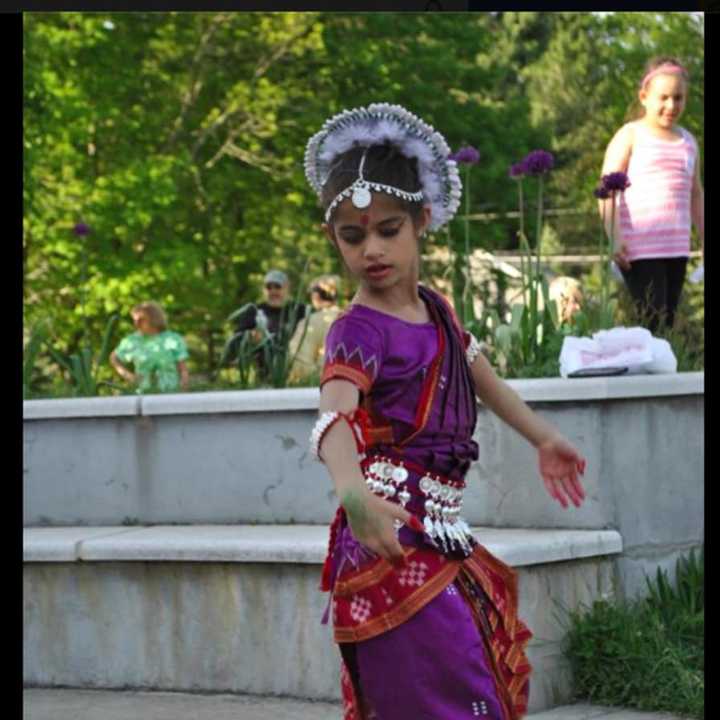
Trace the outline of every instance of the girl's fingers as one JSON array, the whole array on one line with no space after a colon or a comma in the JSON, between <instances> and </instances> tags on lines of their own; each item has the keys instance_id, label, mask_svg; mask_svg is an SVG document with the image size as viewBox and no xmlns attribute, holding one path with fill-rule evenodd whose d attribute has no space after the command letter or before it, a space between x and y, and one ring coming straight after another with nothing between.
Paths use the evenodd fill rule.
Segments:
<instances>
[{"instance_id":1,"label":"girl's fingers","mask_svg":"<svg viewBox=\"0 0 720 720\"><path fill-rule=\"evenodd\" d=\"M383 547L383 556L396 568L402 568L406 566L407 562L401 545L393 534L393 538L385 543Z\"/></svg>"},{"instance_id":2,"label":"girl's fingers","mask_svg":"<svg viewBox=\"0 0 720 720\"><path fill-rule=\"evenodd\" d=\"M424 532L424 527L421 521L413 514L401 507L392 503L387 503L394 511L393 516L411 529L417 532Z\"/></svg>"},{"instance_id":3,"label":"girl's fingers","mask_svg":"<svg viewBox=\"0 0 720 720\"><path fill-rule=\"evenodd\" d=\"M398 519L404 524L408 527L417 532L424 532L424 527L421 521L413 514L403 509L402 514L398 514Z\"/></svg>"},{"instance_id":4,"label":"girl's fingers","mask_svg":"<svg viewBox=\"0 0 720 720\"><path fill-rule=\"evenodd\" d=\"M556 478L556 485L558 490L565 498L570 500L573 504L577 506L577 501L571 489L567 486L562 478Z\"/></svg>"},{"instance_id":5,"label":"girl's fingers","mask_svg":"<svg viewBox=\"0 0 720 720\"><path fill-rule=\"evenodd\" d=\"M562 496L558 490L555 483L554 478L549 476L543 478L545 483L546 488L551 497L559 502L563 507L567 507L566 500Z\"/></svg>"},{"instance_id":6,"label":"girl's fingers","mask_svg":"<svg viewBox=\"0 0 720 720\"><path fill-rule=\"evenodd\" d=\"M586 496L586 494L581 482L576 473L573 473L572 480L573 485L580 497L584 500Z\"/></svg>"},{"instance_id":7,"label":"girl's fingers","mask_svg":"<svg viewBox=\"0 0 720 720\"><path fill-rule=\"evenodd\" d=\"M560 480L560 481L565 492L576 507L580 506L582 502L582 499L580 494L573 484L572 479L567 477Z\"/></svg>"},{"instance_id":8,"label":"girl's fingers","mask_svg":"<svg viewBox=\"0 0 720 720\"><path fill-rule=\"evenodd\" d=\"M569 473L564 479L565 483L572 491L574 496L578 498L579 501L583 501L584 493L581 486L579 485L577 475L577 470L573 467Z\"/></svg>"}]
</instances>

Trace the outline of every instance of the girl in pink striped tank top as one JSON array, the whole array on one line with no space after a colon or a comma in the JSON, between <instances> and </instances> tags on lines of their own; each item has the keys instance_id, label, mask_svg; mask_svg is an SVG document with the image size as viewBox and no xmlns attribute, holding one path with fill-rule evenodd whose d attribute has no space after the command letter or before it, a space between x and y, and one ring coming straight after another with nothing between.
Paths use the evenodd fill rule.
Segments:
<instances>
[{"instance_id":1,"label":"girl in pink striped tank top","mask_svg":"<svg viewBox=\"0 0 720 720\"><path fill-rule=\"evenodd\" d=\"M704 195L699 173L698 146L692 134L676 124L684 109L687 96L688 74L681 64L673 58L658 58L648 62L637 96L643 109L640 118L621 127L608 145L601 174L624 172L629 176L630 187L618 196L615 215L615 228L610 228L612 198L599 201L601 215L605 217L607 232L612 229L615 240L615 260L622 272L628 288L647 327L654 332L662 322L671 328L682 290L690 248L691 226L695 225L704 252Z\"/></svg>"}]
</instances>

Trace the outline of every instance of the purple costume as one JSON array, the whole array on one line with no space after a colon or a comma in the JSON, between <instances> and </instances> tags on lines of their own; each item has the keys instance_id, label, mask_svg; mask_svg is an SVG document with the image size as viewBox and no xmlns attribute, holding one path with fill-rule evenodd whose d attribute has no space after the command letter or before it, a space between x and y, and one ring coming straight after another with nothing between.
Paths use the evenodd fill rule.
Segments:
<instances>
[{"instance_id":1,"label":"purple costume","mask_svg":"<svg viewBox=\"0 0 720 720\"><path fill-rule=\"evenodd\" d=\"M361 463L370 485L390 501L400 501L431 530L421 534L403 525L398 534L401 545L410 550L410 570L388 571L386 562L356 542L341 509L331 530L330 547L323 578L325 589L332 590L333 623L343 658L343 690L346 720L461 720L480 717L492 720L518 720L526 710L530 667L523 650L531 634L517 616L517 590L514 572L484 550L475 539L460 533L459 514L466 470L479 454L472 437L476 421L475 391L464 351L468 340L448 304L437 293L418 286L432 318L430 323L411 323L366 306L353 305L336 320L327 336L325 364L321 384L336 378L351 381L360 389L366 459ZM383 478L383 461L390 470ZM401 467L401 475L389 475Z\"/></svg>"}]
</instances>

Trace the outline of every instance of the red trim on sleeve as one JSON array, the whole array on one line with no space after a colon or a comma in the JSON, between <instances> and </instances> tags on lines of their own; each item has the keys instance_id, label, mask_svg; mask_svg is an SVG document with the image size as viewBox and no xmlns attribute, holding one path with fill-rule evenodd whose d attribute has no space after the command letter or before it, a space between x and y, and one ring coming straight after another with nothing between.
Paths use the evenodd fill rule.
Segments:
<instances>
[{"instance_id":1,"label":"red trim on sleeve","mask_svg":"<svg viewBox=\"0 0 720 720\"><path fill-rule=\"evenodd\" d=\"M372 384L373 380L370 376L354 367L338 361L334 361L326 364L321 375L320 386L332 379L344 379L350 381L366 394L369 390Z\"/></svg>"}]
</instances>

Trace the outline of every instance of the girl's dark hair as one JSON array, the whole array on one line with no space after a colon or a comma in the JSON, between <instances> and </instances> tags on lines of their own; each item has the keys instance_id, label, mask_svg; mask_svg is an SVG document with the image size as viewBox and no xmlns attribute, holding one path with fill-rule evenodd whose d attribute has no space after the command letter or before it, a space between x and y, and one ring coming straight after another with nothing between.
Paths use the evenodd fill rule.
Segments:
<instances>
[{"instance_id":1,"label":"girl's dark hair","mask_svg":"<svg viewBox=\"0 0 720 720\"><path fill-rule=\"evenodd\" d=\"M407 157L391 144L380 144L369 147L363 168L363 177L369 181L385 184L409 192L418 192L421 188L416 159ZM366 147L354 147L336 157L330 169L328 177L322 189L321 198L322 207L326 210L338 194L351 185L359 176L359 165ZM408 212L414 222L419 220L423 205L422 201L415 202L394 198L404 211Z\"/></svg>"},{"instance_id":2,"label":"girl's dark hair","mask_svg":"<svg viewBox=\"0 0 720 720\"><path fill-rule=\"evenodd\" d=\"M638 84L638 91L642 88L641 83L648 73L665 64L669 64L684 67L682 63L675 57L669 56L656 56L647 61L644 68ZM642 118L645 114L645 109L636 96L626 112L625 120L630 121ZM683 70L682 76L686 84L689 82L689 76L686 70Z\"/></svg>"}]
</instances>

